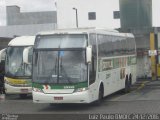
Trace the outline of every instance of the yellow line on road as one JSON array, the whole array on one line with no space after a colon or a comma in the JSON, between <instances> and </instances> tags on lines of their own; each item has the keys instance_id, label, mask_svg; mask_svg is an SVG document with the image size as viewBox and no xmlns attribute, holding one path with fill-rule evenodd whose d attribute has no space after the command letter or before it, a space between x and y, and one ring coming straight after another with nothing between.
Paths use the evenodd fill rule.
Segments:
<instances>
[{"instance_id":1,"label":"yellow line on road","mask_svg":"<svg viewBox=\"0 0 160 120\"><path fill-rule=\"evenodd\" d=\"M112 99L111 101L115 101L123 97L124 96L125 96L131 93L137 91L135 90L139 90L145 87L145 84L149 82L150 81L145 81L141 83L141 84L137 89L125 94Z\"/></svg>"},{"instance_id":2,"label":"yellow line on road","mask_svg":"<svg viewBox=\"0 0 160 120\"><path fill-rule=\"evenodd\" d=\"M135 90L139 90L145 87L145 84L149 82L150 81L146 81L142 82L143 83L139 86L141 87L139 87Z\"/></svg>"}]
</instances>

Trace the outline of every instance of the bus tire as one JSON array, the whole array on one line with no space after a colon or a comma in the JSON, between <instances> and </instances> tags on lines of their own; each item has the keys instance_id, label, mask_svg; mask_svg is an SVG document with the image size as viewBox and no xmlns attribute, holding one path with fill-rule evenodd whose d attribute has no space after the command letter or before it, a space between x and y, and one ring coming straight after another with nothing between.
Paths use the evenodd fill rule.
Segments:
<instances>
[{"instance_id":1,"label":"bus tire","mask_svg":"<svg viewBox=\"0 0 160 120\"><path fill-rule=\"evenodd\" d=\"M104 87L102 83L101 84L99 89L98 98L98 99L96 103L99 105L102 101L104 96Z\"/></svg>"},{"instance_id":2,"label":"bus tire","mask_svg":"<svg viewBox=\"0 0 160 120\"><path fill-rule=\"evenodd\" d=\"M20 94L20 96L19 94L20 98L22 98L23 99L27 97L27 94Z\"/></svg>"},{"instance_id":3,"label":"bus tire","mask_svg":"<svg viewBox=\"0 0 160 120\"><path fill-rule=\"evenodd\" d=\"M132 75L130 73L129 80L129 93L131 91L132 81Z\"/></svg>"},{"instance_id":4,"label":"bus tire","mask_svg":"<svg viewBox=\"0 0 160 120\"><path fill-rule=\"evenodd\" d=\"M127 93L131 92L130 91L130 86L131 88L130 81L128 78L128 74L126 77L125 84L124 92Z\"/></svg>"}]
</instances>

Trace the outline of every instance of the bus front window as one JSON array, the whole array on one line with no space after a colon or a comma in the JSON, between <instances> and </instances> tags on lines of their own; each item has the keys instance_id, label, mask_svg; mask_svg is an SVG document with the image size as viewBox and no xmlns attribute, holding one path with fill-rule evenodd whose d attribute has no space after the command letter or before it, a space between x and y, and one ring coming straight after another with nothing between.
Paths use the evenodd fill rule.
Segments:
<instances>
[{"instance_id":1,"label":"bus front window","mask_svg":"<svg viewBox=\"0 0 160 120\"><path fill-rule=\"evenodd\" d=\"M77 83L87 81L87 66L85 63L85 51L81 50L76 50L72 51L66 50L62 51L62 50L55 51L51 51L47 50L49 51L37 51L36 55L34 55L35 57L33 63L33 82L44 83L59 84L68 83Z\"/></svg>"},{"instance_id":2,"label":"bus front window","mask_svg":"<svg viewBox=\"0 0 160 120\"><path fill-rule=\"evenodd\" d=\"M6 70L6 76L13 77L13 76L16 77L30 77L31 75L31 65L27 65L23 64L23 51L25 47L8 47L7 50L6 63L5 70L6 68L5 72Z\"/></svg>"}]
</instances>

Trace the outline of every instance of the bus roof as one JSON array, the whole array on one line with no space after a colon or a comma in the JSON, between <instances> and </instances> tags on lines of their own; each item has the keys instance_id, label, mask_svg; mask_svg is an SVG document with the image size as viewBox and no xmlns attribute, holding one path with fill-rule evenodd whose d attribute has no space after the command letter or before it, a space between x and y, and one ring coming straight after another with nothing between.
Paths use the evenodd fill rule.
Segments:
<instances>
[{"instance_id":1,"label":"bus roof","mask_svg":"<svg viewBox=\"0 0 160 120\"><path fill-rule=\"evenodd\" d=\"M129 33L120 33L116 30L114 30L103 28L72 28L70 29L59 29L52 31L47 31L38 33L37 35L45 35L60 34L85 34L94 33L101 34L112 35L117 36L130 37L134 37L133 34Z\"/></svg>"},{"instance_id":2,"label":"bus roof","mask_svg":"<svg viewBox=\"0 0 160 120\"><path fill-rule=\"evenodd\" d=\"M13 39L9 42L8 46L27 46L34 45L35 37L36 36L20 36L22 37L17 37Z\"/></svg>"}]
</instances>

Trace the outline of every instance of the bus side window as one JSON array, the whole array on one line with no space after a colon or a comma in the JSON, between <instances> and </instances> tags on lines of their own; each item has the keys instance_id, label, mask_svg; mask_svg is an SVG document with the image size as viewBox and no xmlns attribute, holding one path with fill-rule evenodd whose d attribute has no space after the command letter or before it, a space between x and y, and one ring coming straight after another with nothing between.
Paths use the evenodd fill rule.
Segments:
<instances>
[{"instance_id":1,"label":"bus side window","mask_svg":"<svg viewBox=\"0 0 160 120\"><path fill-rule=\"evenodd\" d=\"M38 53L36 51L35 53L34 63L37 67L38 56Z\"/></svg>"}]
</instances>

